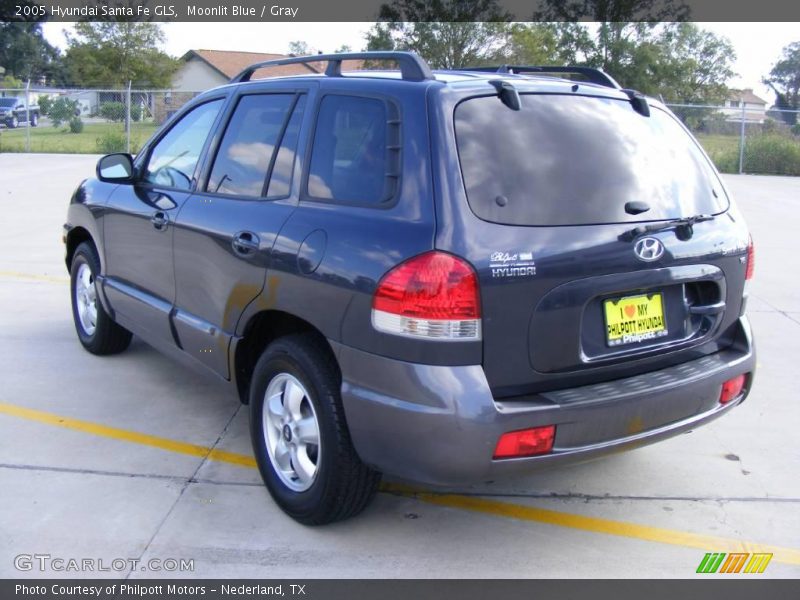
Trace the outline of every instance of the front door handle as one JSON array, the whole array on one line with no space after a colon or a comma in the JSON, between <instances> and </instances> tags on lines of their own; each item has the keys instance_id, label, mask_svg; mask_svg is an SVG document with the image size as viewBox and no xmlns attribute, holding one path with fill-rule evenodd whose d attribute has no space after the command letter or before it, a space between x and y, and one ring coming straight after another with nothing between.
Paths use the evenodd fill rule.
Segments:
<instances>
[{"instance_id":1,"label":"front door handle","mask_svg":"<svg viewBox=\"0 0 800 600\"><path fill-rule=\"evenodd\" d=\"M249 256L255 254L259 248L259 238L255 233L244 231L238 233L233 237L232 244L233 249L236 254L242 256Z\"/></svg>"},{"instance_id":2,"label":"front door handle","mask_svg":"<svg viewBox=\"0 0 800 600\"><path fill-rule=\"evenodd\" d=\"M157 211L151 218L151 223L153 224L154 228L161 231L167 228L169 220L165 212L161 211Z\"/></svg>"}]
</instances>

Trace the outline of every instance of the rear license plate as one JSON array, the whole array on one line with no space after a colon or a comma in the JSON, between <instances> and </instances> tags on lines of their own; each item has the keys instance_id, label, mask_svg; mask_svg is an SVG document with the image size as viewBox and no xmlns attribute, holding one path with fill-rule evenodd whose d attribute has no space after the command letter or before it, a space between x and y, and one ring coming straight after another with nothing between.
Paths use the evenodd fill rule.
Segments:
<instances>
[{"instance_id":1,"label":"rear license plate","mask_svg":"<svg viewBox=\"0 0 800 600\"><path fill-rule=\"evenodd\" d=\"M641 342L664 336L668 333L664 316L663 298L661 293L655 293L644 295L634 296L604 300L607 345L614 346Z\"/></svg>"}]
</instances>

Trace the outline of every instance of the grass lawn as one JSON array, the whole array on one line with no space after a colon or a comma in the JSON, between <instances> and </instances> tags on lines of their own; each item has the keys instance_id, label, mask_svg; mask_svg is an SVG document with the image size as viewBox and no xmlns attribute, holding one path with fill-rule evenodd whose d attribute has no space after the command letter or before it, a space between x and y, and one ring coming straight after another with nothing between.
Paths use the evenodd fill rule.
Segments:
<instances>
[{"instance_id":1,"label":"grass lawn","mask_svg":"<svg viewBox=\"0 0 800 600\"><path fill-rule=\"evenodd\" d=\"M65 153L102 154L111 150L107 147L102 147L97 141L109 136L119 137L122 146L116 150L125 151L125 140L124 125L119 123L85 123L83 131L78 134L71 133L67 124L57 128L47 123L42 123L38 127L30 129L30 151L38 153ZM0 152L26 152L27 127L8 129L4 127L0 129ZM152 123L131 123L131 151L136 152L158 127Z\"/></svg>"},{"instance_id":2,"label":"grass lawn","mask_svg":"<svg viewBox=\"0 0 800 600\"><path fill-rule=\"evenodd\" d=\"M725 135L695 134L697 139L710 156L730 151L738 152L740 136Z\"/></svg>"}]
</instances>

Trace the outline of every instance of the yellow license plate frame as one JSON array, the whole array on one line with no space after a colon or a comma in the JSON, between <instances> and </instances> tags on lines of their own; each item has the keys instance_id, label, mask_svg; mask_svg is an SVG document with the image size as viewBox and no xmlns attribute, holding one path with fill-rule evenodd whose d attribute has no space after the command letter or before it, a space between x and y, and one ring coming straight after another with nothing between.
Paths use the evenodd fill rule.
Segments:
<instances>
[{"instance_id":1,"label":"yellow license plate frame","mask_svg":"<svg viewBox=\"0 0 800 600\"><path fill-rule=\"evenodd\" d=\"M653 340L668 335L668 330L665 316L663 295L660 291L647 294L643 294L607 299L603 301L603 309L605 320L605 335L607 345L611 347L640 343Z\"/></svg>"}]
</instances>

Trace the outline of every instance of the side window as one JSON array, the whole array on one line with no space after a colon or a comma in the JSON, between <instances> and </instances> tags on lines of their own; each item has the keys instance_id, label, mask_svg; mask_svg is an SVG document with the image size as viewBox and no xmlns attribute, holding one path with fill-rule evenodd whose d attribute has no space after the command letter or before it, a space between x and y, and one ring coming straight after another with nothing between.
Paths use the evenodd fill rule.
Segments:
<instances>
[{"instance_id":1,"label":"side window","mask_svg":"<svg viewBox=\"0 0 800 600\"><path fill-rule=\"evenodd\" d=\"M315 132L307 186L309 196L317 198L358 204L378 204L388 201L394 196L398 183L400 146L399 141L399 119L396 114L390 115L388 111L396 112L394 105L377 99L350 96L328 95L321 101Z\"/></svg>"},{"instance_id":2,"label":"side window","mask_svg":"<svg viewBox=\"0 0 800 600\"><path fill-rule=\"evenodd\" d=\"M286 127L288 114L295 100L295 94L261 94L243 96L239 101L220 144L206 188L206 192L260 197L264 195L267 178L275 153L276 146L280 143L283 132Z\"/></svg>"},{"instance_id":3,"label":"side window","mask_svg":"<svg viewBox=\"0 0 800 600\"><path fill-rule=\"evenodd\" d=\"M278 197L288 195L291 189L291 182L295 164L297 147L306 99L305 94L299 98L291 118L285 130L281 144L276 157L270 178L267 197Z\"/></svg>"},{"instance_id":4,"label":"side window","mask_svg":"<svg viewBox=\"0 0 800 600\"><path fill-rule=\"evenodd\" d=\"M150 154L144 176L144 181L157 185L189 190L191 187L194 171L204 145L223 103L222 99L208 102L198 106L182 117L154 147Z\"/></svg>"}]
</instances>

